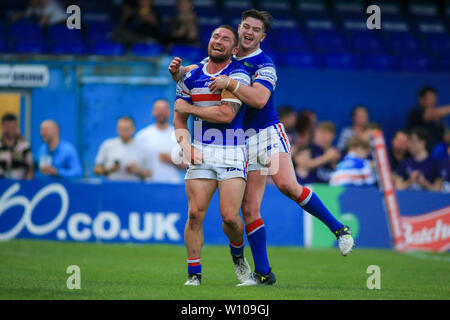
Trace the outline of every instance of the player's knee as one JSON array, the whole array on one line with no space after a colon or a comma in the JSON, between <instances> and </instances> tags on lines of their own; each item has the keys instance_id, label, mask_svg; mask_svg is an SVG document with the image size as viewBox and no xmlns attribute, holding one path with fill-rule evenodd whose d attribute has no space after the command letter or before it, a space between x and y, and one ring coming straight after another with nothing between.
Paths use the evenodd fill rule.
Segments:
<instances>
[{"instance_id":1,"label":"player's knee","mask_svg":"<svg viewBox=\"0 0 450 320\"><path fill-rule=\"evenodd\" d=\"M241 208L243 219L244 217L245 224L248 224L258 219L260 215L259 210L259 208L257 204L247 203L243 203Z\"/></svg>"},{"instance_id":2,"label":"player's knee","mask_svg":"<svg viewBox=\"0 0 450 320\"><path fill-rule=\"evenodd\" d=\"M203 210L197 207L190 207L188 211L188 222L190 225L201 224L203 219L202 219L206 211L207 210Z\"/></svg>"},{"instance_id":3,"label":"player's knee","mask_svg":"<svg viewBox=\"0 0 450 320\"><path fill-rule=\"evenodd\" d=\"M222 216L222 220L224 224L228 225L228 226L233 228L234 227L237 225L237 221L239 217L236 213L232 212L228 212L230 213L223 213Z\"/></svg>"}]
</instances>

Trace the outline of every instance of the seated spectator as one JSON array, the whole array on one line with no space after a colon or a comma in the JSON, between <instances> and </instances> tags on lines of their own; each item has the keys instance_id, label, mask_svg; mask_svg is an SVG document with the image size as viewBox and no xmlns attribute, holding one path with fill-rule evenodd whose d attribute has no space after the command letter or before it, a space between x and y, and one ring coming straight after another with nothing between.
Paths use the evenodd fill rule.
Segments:
<instances>
[{"instance_id":1,"label":"seated spectator","mask_svg":"<svg viewBox=\"0 0 450 320\"><path fill-rule=\"evenodd\" d=\"M398 130L395 134L391 141L391 147L388 151L389 160L390 160L391 171L394 172L397 170L399 163L406 159L410 157L409 148L409 138L408 133L402 130Z\"/></svg>"},{"instance_id":2,"label":"seated spectator","mask_svg":"<svg viewBox=\"0 0 450 320\"><path fill-rule=\"evenodd\" d=\"M340 158L340 152L332 146L332 144L335 138L336 128L332 122L326 121L319 123L314 132L313 142L311 143L310 147L312 154L312 158L308 164L310 169L315 171L318 182L328 183L330 179L331 174L336 167L336 165Z\"/></svg>"},{"instance_id":3,"label":"seated spectator","mask_svg":"<svg viewBox=\"0 0 450 320\"><path fill-rule=\"evenodd\" d=\"M450 105L440 107L436 107L437 99L437 92L435 88L426 86L419 90L418 95L418 105L410 111L407 121L407 130L409 131L416 127L420 127L425 129L427 133L427 149L430 153L436 144L443 141L443 139L445 128L444 118L450 115Z\"/></svg>"},{"instance_id":4,"label":"seated spectator","mask_svg":"<svg viewBox=\"0 0 450 320\"><path fill-rule=\"evenodd\" d=\"M294 140L295 138L295 127L297 116L297 114L295 110L292 106L287 105L283 105L277 109L280 121L283 125L289 141L292 146L295 142Z\"/></svg>"},{"instance_id":5,"label":"seated spectator","mask_svg":"<svg viewBox=\"0 0 450 320\"><path fill-rule=\"evenodd\" d=\"M19 134L17 119L16 115L7 112L2 118L1 124L2 126L2 136L0 142L0 178L19 179L32 179L34 175L33 168L33 159L30 144Z\"/></svg>"},{"instance_id":6,"label":"seated spectator","mask_svg":"<svg viewBox=\"0 0 450 320\"><path fill-rule=\"evenodd\" d=\"M365 106L359 105L353 109L351 114L352 120L352 126L344 127L341 132L338 139L337 144L337 149L344 154L348 151L348 142L352 137L356 137L363 138L366 128L366 126L369 122L369 114L368 110Z\"/></svg>"},{"instance_id":7,"label":"seated spectator","mask_svg":"<svg viewBox=\"0 0 450 320\"><path fill-rule=\"evenodd\" d=\"M154 102L152 110L152 114L156 121L154 124L150 125L139 131L136 135L136 140L140 147L148 152L154 153L152 166L153 170L150 181L154 182L169 183L183 183L178 169L186 170L186 164L182 163L182 160L180 156L181 150L176 140L174 127L169 124L170 111L169 102L164 99L159 99Z\"/></svg>"},{"instance_id":8,"label":"seated spectator","mask_svg":"<svg viewBox=\"0 0 450 320\"><path fill-rule=\"evenodd\" d=\"M40 132L44 143L38 150L37 157L39 164L39 172L35 175L40 178L46 177L61 178L74 178L81 177L82 171L77 151L73 144L69 142L60 139L59 132L59 126L54 120L46 120L41 123Z\"/></svg>"},{"instance_id":9,"label":"seated spectator","mask_svg":"<svg viewBox=\"0 0 450 320\"><path fill-rule=\"evenodd\" d=\"M100 148L95 161L94 173L98 175L102 175L106 176L108 180L123 181L141 181L151 176L149 156L139 146L132 137L135 128L133 119L127 116L122 116L117 122L117 129L118 137L108 139L101 144Z\"/></svg>"},{"instance_id":10,"label":"seated spectator","mask_svg":"<svg viewBox=\"0 0 450 320\"><path fill-rule=\"evenodd\" d=\"M137 43L156 42L164 42L161 28L162 22L160 14L153 7L153 0L129 0L124 3L122 10L122 16L119 24L115 29L113 33L114 40L128 46L132 46Z\"/></svg>"},{"instance_id":11,"label":"seated spectator","mask_svg":"<svg viewBox=\"0 0 450 320\"><path fill-rule=\"evenodd\" d=\"M292 147L291 151L294 155L296 148L307 147L311 144L314 128L316 124L317 118L316 114L310 110L303 110L298 114L295 125L295 137L294 139L295 143Z\"/></svg>"},{"instance_id":12,"label":"seated spectator","mask_svg":"<svg viewBox=\"0 0 450 320\"><path fill-rule=\"evenodd\" d=\"M296 176L298 182L303 185L313 183L318 181L314 172L314 171L310 170L307 164L311 161L311 150L307 147L301 147L296 149L295 153L293 156L294 163Z\"/></svg>"},{"instance_id":13,"label":"seated spectator","mask_svg":"<svg viewBox=\"0 0 450 320\"><path fill-rule=\"evenodd\" d=\"M427 141L427 132L421 127L413 129L410 133L410 141L409 150L411 154L411 157L404 160L400 163L394 176L395 187L400 190L406 189L425 190L441 190L442 180L440 176L440 170L439 165L429 154L426 147Z\"/></svg>"},{"instance_id":14,"label":"seated spectator","mask_svg":"<svg viewBox=\"0 0 450 320\"><path fill-rule=\"evenodd\" d=\"M375 176L369 161L367 159L370 152L370 145L365 139L354 137L348 141L348 153L337 165L336 170L331 174L330 185L335 186L372 186L376 184Z\"/></svg>"},{"instance_id":15,"label":"seated spectator","mask_svg":"<svg viewBox=\"0 0 450 320\"><path fill-rule=\"evenodd\" d=\"M185 44L200 45L200 41L198 35L198 31L197 18L195 13L192 9L192 0L177 0L177 11L176 15L171 18L170 23L170 42L173 44Z\"/></svg>"},{"instance_id":16,"label":"seated spectator","mask_svg":"<svg viewBox=\"0 0 450 320\"><path fill-rule=\"evenodd\" d=\"M12 17L13 22L21 18L33 18L37 20L40 25L45 27L57 24L66 23L67 15L65 11L61 5L57 0L29 0L28 5L25 11L13 14Z\"/></svg>"}]
</instances>

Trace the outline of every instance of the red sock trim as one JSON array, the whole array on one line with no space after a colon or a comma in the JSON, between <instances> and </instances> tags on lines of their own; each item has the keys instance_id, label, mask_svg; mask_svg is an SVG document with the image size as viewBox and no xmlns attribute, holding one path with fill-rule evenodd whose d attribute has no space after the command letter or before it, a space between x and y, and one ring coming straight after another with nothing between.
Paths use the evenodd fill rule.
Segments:
<instances>
[{"instance_id":1,"label":"red sock trim","mask_svg":"<svg viewBox=\"0 0 450 320\"><path fill-rule=\"evenodd\" d=\"M262 218L260 218L245 226L246 233L247 235L249 234L258 228L264 225Z\"/></svg>"},{"instance_id":2,"label":"red sock trim","mask_svg":"<svg viewBox=\"0 0 450 320\"><path fill-rule=\"evenodd\" d=\"M311 192L311 190L306 187L303 186L302 192L298 200L297 201L298 205L299 204L305 200L306 199L307 199Z\"/></svg>"},{"instance_id":3,"label":"red sock trim","mask_svg":"<svg viewBox=\"0 0 450 320\"><path fill-rule=\"evenodd\" d=\"M241 240L243 241L239 243L235 243L231 241L230 240L230 244L234 247L239 248L243 246L244 244L244 240Z\"/></svg>"}]
</instances>

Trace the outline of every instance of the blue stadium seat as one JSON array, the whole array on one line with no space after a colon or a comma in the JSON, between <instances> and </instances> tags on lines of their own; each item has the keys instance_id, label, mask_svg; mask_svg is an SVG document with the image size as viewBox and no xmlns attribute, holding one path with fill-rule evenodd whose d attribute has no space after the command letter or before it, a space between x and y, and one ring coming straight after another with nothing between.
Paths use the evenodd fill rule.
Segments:
<instances>
[{"instance_id":1,"label":"blue stadium seat","mask_svg":"<svg viewBox=\"0 0 450 320\"><path fill-rule=\"evenodd\" d=\"M431 19L422 19L417 22L416 23L418 32L424 34L443 34L447 33L447 28L445 24L441 21L438 19L435 18Z\"/></svg>"},{"instance_id":2,"label":"blue stadium seat","mask_svg":"<svg viewBox=\"0 0 450 320\"><path fill-rule=\"evenodd\" d=\"M252 1L250 0L228 0L223 2L223 11L224 15L228 18L226 19L229 24L232 20L237 18L240 19L242 15L242 12L249 9L253 7Z\"/></svg>"},{"instance_id":3,"label":"blue stadium seat","mask_svg":"<svg viewBox=\"0 0 450 320\"><path fill-rule=\"evenodd\" d=\"M320 32L316 32L312 37L312 42L317 51L322 52L342 52L347 50L346 45L344 39L342 35L336 32L332 31L322 31Z\"/></svg>"},{"instance_id":4,"label":"blue stadium seat","mask_svg":"<svg viewBox=\"0 0 450 320\"><path fill-rule=\"evenodd\" d=\"M412 54L414 55L410 55L402 56L397 58L398 62L399 69L402 71L413 72L418 72L418 73L431 71L432 66L431 59L423 55L417 54L416 55Z\"/></svg>"},{"instance_id":5,"label":"blue stadium seat","mask_svg":"<svg viewBox=\"0 0 450 320\"><path fill-rule=\"evenodd\" d=\"M408 5L408 11L411 16L426 17L438 17L439 13L439 9L437 5L434 1L414 0L410 0L409 4Z\"/></svg>"},{"instance_id":6,"label":"blue stadium seat","mask_svg":"<svg viewBox=\"0 0 450 320\"><path fill-rule=\"evenodd\" d=\"M343 17L361 16L365 16L366 9L365 2L364 0L336 0L332 2L333 4L333 13L336 15Z\"/></svg>"},{"instance_id":7,"label":"blue stadium seat","mask_svg":"<svg viewBox=\"0 0 450 320\"><path fill-rule=\"evenodd\" d=\"M429 53L436 55L449 55L450 57L450 35L446 34L428 34L424 40L424 46Z\"/></svg>"},{"instance_id":8,"label":"blue stadium seat","mask_svg":"<svg viewBox=\"0 0 450 320\"><path fill-rule=\"evenodd\" d=\"M41 54L46 53L47 49L44 43L40 41L35 41L19 40L21 41L16 41L13 45L13 52L19 54Z\"/></svg>"},{"instance_id":9,"label":"blue stadium seat","mask_svg":"<svg viewBox=\"0 0 450 320\"><path fill-rule=\"evenodd\" d=\"M176 0L154 0L153 3L154 6L156 10L164 16L170 16L174 14L175 12L176 4Z\"/></svg>"},{"instance_id":10,"label":"blue stadium seat","mask_svg":"<svg viewBox=\"0 0 450 320\"><path fill-rule=\"evenodd\" d=\"M87 39L87 41L91 43L105 41L111 38L113 27L112 23L108 22L98 22L94 23L90 23L87 27L86 35Z\"/></svg>"},{"instance_id":11,"label":"blue stadium seat","mask_svg":"<svg viewBox=\"0 0 450 320\"><path fill-rule=\"evenodd\" d=\"M132 49L132 53L137 56L157 56L163 53L164 49L161 45L157 44L153 44L149 43L150 44L138 44L134 45Z\"/></svg>"},{"instance_id":12,"label":"blue stadium seat","mask_svg":"<svg viewBox=\"0 0 450 320\"><path fill-rule=\"evenodd\" d=\"M260 0L258 4L258 9L263 10L270 12L273 16L276 19L287 16L291 15L292 11L291 4L289 0L279 0L275 1L271 0Z\"/></svg>"},{"instance_id":13,"label":"blue stadium seat","mask_svg":"<svg viewBox=\"0 0 450 320\"><path fill-rule=\"evenodd\" d=\"M11 38L15 40L28 39L32 38L38 41L43 41L44 37L43 35L43 31L40 25L33 19L21 19L11 25L10 30L10 34Z\"/></svg>"},{"instance_id":14,"label":"blue stadium seat","mask_svg":"<svg viewBox=\"0 0 450 320\"><path fill-rule=\"evenodd\" d=\"M282 66L291 67L295 67L305 69L314 69L319 67L319 64L317 56L314 53L310 52L289 52L282 56L281 63Z\"/></svg>"},{"instance_id":15,"label":"blue stadium seat","mask_svg":"<svg viewBox=\"0 0 450 320\"><path fill-rule=\"evenodd\" d=\"M355 56L351 54L346 52L341 52L343 53L336 53L322 54L320 58L322 66L326 68L337 69L341 69L352 70L356 68L357 67L357 63L356 58Z\"/></svg>"},{"instance_id":16,"label":"blue stadium seat","mask_svg":"<svg viewBox=\"0 0 450 320\"><path fill-rule=\"evenodd\" d=\"M394 69L394 62L391 56L390 56L386 54L380 53L378 54L365 54L360 57L360 67L363 69L367 69L377 71L390 71Z\"/></svg>"},{"instance_id":17,"label":"blue stadium seat","mask_svg":"<svg viewBox=\"0 0 450 320\"><path fill-rule=\"evenodd\" d=\"M87 53L87 51L85 45L81 42L77 43L73 42L56 42L52 44L51 53L54 54L75 55L82 55Z\"/></svg>"},{"instance_id":18,"label":"blue stadium seat","mask_svg":"<svg viewBox=\"0 0 450 320\"><path fill-rule=\"evenodd\" d=\"M297 3L296 8L297 6L297 11L301 16L308 17L314 16L315 17L323 17L327 15L328 14L327 1L325 0L298 0Z\"/></svg>"},{"instance_id":19,"label":"blue stadium seat","mask_svg":"<svg viewBox=\"0 0 450 320\"><path fill-rule=\"evenodd\" d=\"M388 46L392 53L398 55L409 54L422 53L417 38L411 33L396 33L391 35L388 41Z\"/></svg>"},{"instance_id":20,"label":"blue stadium seat","mask_svg":"<svg viewBox=\"0 0 450 320\"><path fill-rule=\"evenodd\" d=\"M215 0L193 0L193 6L194 10L198 16L208 16L216 14L218 14L218 6Z\"/></svg>"},{"instance_id":21,"label":"blue stadium seat","mask_svg":"<svg viewBox=\"0 0 450 320\"><path fill-rule=\"evenodd\" d=\"M433 70L439 72L449 72L450 70L450 57L449 55L445 55L445 56L438 57L433 60Z\"/></svg>"},{"instance_id":22,"label":"blue stadium seat","mask_svg":"<svg viewBox=\"0 0 450 320\"><path fill-rule=\"evenodd\" d=\"M69 29L64 25L54 25L49 28L48 35L50 42L55 43L82 43L82 38L81 31L76 29Z\"/></svg>"},{"instance_id":23,"label":"blue stadium seat","mask_svg":"<svg viewBox=\"0 0 450 320\"><path fill-rule=\"evenodd\" d=\"M370 31L361 31L359 32L354 32L349 35L348 38L351 49L357 52L362 53L370 53L374 54L383 51L382 44L378 33Z\"/></svg>"},{"instance_id":24,"label":"blue stadium seat","mask_svg":"<svg viewBox=\"0 0 450 320\"><path fill-rule=\"evenodd\" d=\"M267 44L273 46L274 50L278 50L282 52L289 52L310 51L310 45L308 40L306 36L299 31L295 30L287 33L281 32L283 33L276 33L272 36ZM265 39L263 43L266 41Z\"/></svg>"},{"instance_id":25,"label":"blue stadium seat","mask_svg":"<svg viewBox=\"0 0 450 320\"><path fill-rule=\"evenodd\" d=\"M312 32L319 31L323 31L325 30L330 31L334 31L336 28L335 22L331 18L325 17L323 18L308 18L301 20L304 24L303 28L307 30Z\"/></svg>"},{"instance_id":26,"label":"blue stadium seat","mask_svg":"<svg viewBox=\"0 0 450 320\"><path fill-rule=\"evenodd\" d=\"M183 60L186 59L193 63L195 63L201 61L206 55L206 51L203 49L195 46L183 45L174 45L170 52L171 57L172 56L177 56L182 58Z\"/></svg>"},{"instance_id":27,"label":"blue stadium seat","mask_svg":"<svg viewBox=\"0 0 450 320\"><path fill-rule=\"evenodd\" d=\"M122 55L125 53L125 49L123 45L110 41L104 41L97 43L93 44L91 48L90 53L94 55L113 56L117 56Z\"/></svg>"},{"instance_id":28,"label":"blue stadium seat","mask_svg":"<svg viewBox=\"0 0 450 320\"><path fill-rule=\"evenodd\" d=\"M370 1L370 4L379 6L383 17L400 17L402 14L401 9L401 5L400 1L392 0L373 0L375 1Z\"/></svg>"},{"instance_id":29,"label":"blue stadium seat","mask_svg":"<svg viewBox=\"0 0 450 320\"><path fill-rule=\"evenodd\" d=\"M211 35L215 28L213 27L204 27L199 30L199 35L200 41L201 41L203 45L207 46L211 37Z\"/></svg>"},{"instance_id":30,"label":"blue stadium seat","mask_svg":"<svg viewBox=\"0 0 450 320\"><path fill-rule=\"evenodd\" d=\"M393 33L404 33L411 32L411 28L409 23L406 19L402 18L391 18L387 18L381 19L381 31L388 33L388 34Z\"/></svg>"}]
</instances>

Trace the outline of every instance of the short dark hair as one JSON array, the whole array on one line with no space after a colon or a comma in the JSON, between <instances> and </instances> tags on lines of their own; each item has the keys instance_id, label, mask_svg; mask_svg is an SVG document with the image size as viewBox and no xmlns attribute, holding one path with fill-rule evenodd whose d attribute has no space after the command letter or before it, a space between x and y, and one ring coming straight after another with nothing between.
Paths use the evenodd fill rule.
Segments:
<instances>
[{"instance_id":1,"label":"short dark hair","mask_svg":"<svg viewBox=\"0 0 450 320\"><path fill-rule=\"evenodd\" d=\"M123 115L119 117L118 120L118 121L122 120L126 120L130 121L134 126L135 124L134 119L129 115Z\"/></svg>"},{"instance_id":2,"label":"short dark hair","mask_svg":"<svg viewBox=\"0 0 450 320\"><path fill-rule=\"evenodd\" d=\"M418 97L420 98L424 98L427 93L430 92L434 93L435 95L437 92L437 91L434 87L430 86L425 86L420 89L419 89L418 93Z\"/></svg>"},{"instance_id":3,"label":"short dark hair","mask_svg":"<svg viewBox=\"0 0 450 320\"><path fill-rule=\"evenodd\" d=\"M1 122L3 123L7 121L17 121L17 116L15 114L9 113L7 113L3 115Z\"/></svg>"},{"instance_id":4,"label":"short dark hair","mask_svg":"<svg viewBox=\"0 0 450 320\"><path fill-rule=\"evenodd\" d=\"M269 30L272 17L272 16L269 12L265 11L260 11L255 9L251 9L243 12L241 20L242 21L249 17L260 20L263 24L264 28L264 32L266 32Z\"/></svg>"},{"instance_id":5,"label":"short dark hair","mask_svg":"<svg viewBox=\"0 0 450 320\"><path fill-rule=\"evenodd\" d=\"M281 105L277 110L279 117L280 118L284 117L293 113L296 114L296 111L292 106L288 105Z\"/></svg>"},{"instance_id":6,"label":"short dark hair","mask_svg":"<svg viewBox=\"0 0 450 320\"><path fill-rule=\"evenodd\" d=\"M368 141L358 137L353 137L349 139L348 144L348 149L351 150L358 148L361 148L367 151L370 151L370 144Z\"/></svg>"},{"instance_id":7,"label":"short dark hair","mask_svg":"<svg viewBox=\"0 0 450 320\"><path fill-rule=\"evenodd\" d=\"M426 143L428 138L428 134L426 130L424 128L420 127L416 127L411 130L410 130L409 134L410 136L414 135L418 137L419 139L420 140L425 142Z\"/></svg>"},{"instance_id":8,"label":"short dark hair","mask_svg":"<svg viewBox=\"0 0 450 320\"><path fill-rule=\"evenodd\" d=\"M223 24L214 29L212 33L213 34L217 29L222 28L226 29L232 32L235 40L234 43L235 48L239 43L239 36L235 28L234 29L231 25Z\"/></svg>"},{"instance_id":9,"label":"short dark hair","mask_svg":"<svg viewBox=\"0 0 450 320\"><path fill-rule=\"evenodd\" d=\"M365 110L368 115L369 113L369 112L366 106L362 105L357 105L352 109L351 114L352 119L355 115L357 110L360 109Z\"/></svg>"}]
</instances>

